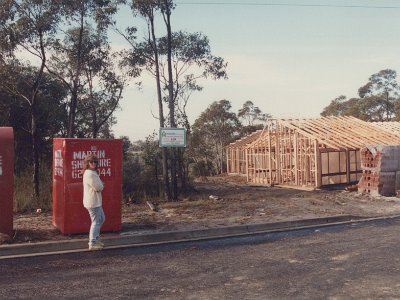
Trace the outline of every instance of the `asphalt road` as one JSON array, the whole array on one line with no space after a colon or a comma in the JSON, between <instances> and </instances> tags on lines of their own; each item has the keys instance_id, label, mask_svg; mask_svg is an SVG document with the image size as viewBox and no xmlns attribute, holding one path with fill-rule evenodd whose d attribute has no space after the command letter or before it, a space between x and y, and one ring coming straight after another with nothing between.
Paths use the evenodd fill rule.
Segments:
<instances>
[{"instance_id":1,"label":"asphalt road","mask_svg":"<svg viewBox=\"0 0 400 300\"><path fill-rule=\"evenodd\" d=\"M116 250L105 250L98 252L14 259L0 261L0 299L185 299L400 299L400 219L336 226L315 230L301 230L283 233L258 235L247 237L212 241Z\"/></svg>"}]
</instances>

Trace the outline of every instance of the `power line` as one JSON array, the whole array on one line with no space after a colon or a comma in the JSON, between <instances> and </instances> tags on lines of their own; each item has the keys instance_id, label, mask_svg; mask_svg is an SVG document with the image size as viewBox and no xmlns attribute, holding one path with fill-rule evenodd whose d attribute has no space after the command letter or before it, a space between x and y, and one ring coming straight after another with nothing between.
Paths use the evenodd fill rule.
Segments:
<instances>
[{"instance_id":1,"label":"power line","mask_svg":"<svg viewBox=\"0 0 400 300\"><path fill-rule=\"evenodd\" d=\"M240 6L276 6L299 7L313 7L336 8L355 8L378 9L400 9L400 6L383 6L371 5L373 6L367 5L345 5L323 4L303 4L281 3L262 3L252 2L248 3L236 2L187 2L181 1L176 2L176 4L183 5L209 5Z\"/></svg>"}]
</instances>

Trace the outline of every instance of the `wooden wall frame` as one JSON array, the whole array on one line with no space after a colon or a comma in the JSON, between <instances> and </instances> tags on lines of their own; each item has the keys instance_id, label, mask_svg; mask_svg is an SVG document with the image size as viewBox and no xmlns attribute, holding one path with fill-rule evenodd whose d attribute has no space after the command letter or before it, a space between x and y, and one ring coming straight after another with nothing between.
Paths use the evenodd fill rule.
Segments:
<instances>
[{"instance_id":1,"label":"wooden wall frame","mask_svg":"<svg viewBox=\"0 0 400 300\"><path fill-rule=\"evenodd\" d=\"M271 119L267 121L264 128L227 146L227 168L228 174L239 174L247 177L248 182L269 185L284 185L300 187L319 187L326 185L356 182L361 177L360 154L360 148L367 144L378 144L391 145L400 144L400 131L391 130L381 125L366 122L353 117L332 117L327 117L303 119Z\"/></svg>"}]
</instances>

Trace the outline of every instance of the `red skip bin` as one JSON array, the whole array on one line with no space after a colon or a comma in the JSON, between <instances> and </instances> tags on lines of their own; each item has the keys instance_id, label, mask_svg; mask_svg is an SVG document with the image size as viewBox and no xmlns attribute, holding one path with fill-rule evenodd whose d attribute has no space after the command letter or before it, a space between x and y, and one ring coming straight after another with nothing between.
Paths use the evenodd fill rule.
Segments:
<instances>
[{"instance_id":1,"label":"red skip bin","mask_svg":"<svg viewBox=\"0 0 400 300\"><path fill-rule=\"evenodd\" d=\"M103 207L106 217L106 221L102 227L102 231L119 231L121 227L122 176L122 139L84 139L62 138L55 138L53 141L53 224L64 234L81 233L85 233L89 232L91 222L87 211L83 206L82 200L83 196L82 171L83 160L89 153L93 153L97 155L99 161L98 166L98 172L102 181L104 182L104 190L102 191Z\"/></svg>"},{"instance_id":2,"label":"red skip bin","mask_svg":"<svg viewBox=\"0 0 400 300\"><path fill-rule=\"evenodd\" d=\"M0 233L3 233L12 236L13 232L13 201L14 191L13 187L14 177L14 139L13 128L9 127L0 127L0 190L1 194L0 199Z\"/></svg>"}]
</instances>

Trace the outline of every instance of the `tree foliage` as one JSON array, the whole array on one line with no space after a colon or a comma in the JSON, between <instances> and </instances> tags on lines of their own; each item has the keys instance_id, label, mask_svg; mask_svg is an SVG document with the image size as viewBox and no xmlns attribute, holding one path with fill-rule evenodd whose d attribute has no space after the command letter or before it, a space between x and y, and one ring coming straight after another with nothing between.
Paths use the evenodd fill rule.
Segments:
<instances>
[{"instance_id":1,"label":"tree foliage","mask_svg":"<svg viewBox=\"0 0 400 300\"><path fill-rule=\"evenodd\" d=\"M197 118L193 125L193 135L190 146L195 153L193 156L199 160L203 160L207 164L211 160L215 169L215 173L220 174L224 171L225 160L226 156L224 149L225 146L234 140L239 136L241 125L235 113L231 111L232 106L229 100L221 100L220 101L212 103L205 111L201 113L198 119ZM197 148L201 151L196 152Z\"/></svg>"},{"instance_id":2,"label":"tree foliage","mask_svg":"<svg viewBox=\"0 0 400 300\"><path fill-rule=\"evenodd\" d=\"M62 133L67 116L66 110L63 101L67 92L61 82L47 73L42 80L37 102L37 110L36 129L37 137L36 142L40 160L49 163L51 156L52 138ZM32 145L32 140L30 136L31 117L29 104L21 98L0 88L0 126L10 126L14 128L15 144L15 170L17 174L25 170L31 165L33 160ZM33 77L36 72L34 68L29 67L19 70L16 85L21 91L27 88L24 82L31 80L29 77ZM8 74L0 73L0 81Z\"/></svg>"},{"instance_id":3,"label":"tree foliage","mask_svg":"<svg viewBox=\"0 0 400 300\"><path fill-rule=\"evenodd\" d=\"M251 126L255 125L255 122L259 121L264 122L269 118L272 116L267 113L262 113L262 112L257 105L256 107L252 101L246 101L238 112L238 117L241 119L245 120L247 124L245 125Z\"/></svg>"},{"instance_id":4,"label":"tree foliage","mask_svg":"<svg viewBox=\"0 0 400 300\"><path fill-rule=\"evenodd\" d=\"M111 116L117 107L126 81L114 71L115 57L111 52L106 31L109 25L113 23L112 16L117 10L117 4L121 1L85 0L74 0L72 1L63 1L63 17L67 27L63 32L62 38L57 38L53 44L54 53L48 66L49 71L62 79L69 91L69 97L67 103L68 110L67 135L69 137L92 135L95 139L101 131L107 136L111 135L108 130L113 121Z\"/></svg>"},{"instance_id":5,"label":"tree foliage","mask_svg":"<svg viewBox=\"0 0 400 300\"><path fill-rule=\"evenodd\" d=\"M394 105L395 100L398 98L400 89L399 83L396 80L397 73L393 70L389 69L384 69L370 76L369 81L363 86L359 88L358 93L361 98L373 98L369 101L374 107L373 111L376 112L384 110L386 114L386 121L391 120L394 116L395 112Z\"/></svg>"},{"instance_id":6,"label":"tree foliage","mask_svg":"<svg viewBox=\"0 0 400 300\"><path fill-rule=\"evenodd\" d=\"M111 118L110 110L115 110L121 94L121 83L115 84L117 77L111 75L110 71L96 74L87 72L83 66L90 66L94 70L93 64L83 64L91 62L88 56L84 56L84 47L83 37L93 20L98 24L97 28L101 31L111 22L110 16L115 12L116 4L121 1L88 0L5 0L0 3L0 91L23 103L21 113L24 119L24 128L30 135L24 137L31 142L25 144L31 146L31 161L33 168L32 184L33 196L36 200L39 196L39 174L42 151L41 143L46 133L42 131L42 116L52 112L61 112L62 116L54 124L62 124L64 128L50 132L65 133L72 137L76 123L75 114L78 103L78 94L84 91L84 86L80 85L83 76L91 75L92 83L100 77L106 80L107 84L97 91L86 87L86 92L90 91L92 96L85 98L97 102L101 108L95 116L92 104L91 118L87 118L84 126L88 126L88 120L91 120L92 132L97 133L102 125L106 123L105 117ZM59 85L59 90L49 89L49 81L66 84L65 78L58 76L61 81L49 75L47 71L54 75L58 75L56 71L49 68L57 56L50 55L60 49L59 39L64 35L74 46L68 54L68 62L63 65L59 65L57 70L73 69L72 76L73 88L68 90ZM66 91L72 95L70 105L66 106ZM107 106L104 102L106 95L113 104ZM14 103L6 102L10 105L7 109L11 111ZM67 107L68 119L63 118ZM30 116L29 122L25 121L26 116ZM74 31L78 37L74 41ZM54 99L50 103L47 99ZM54 93L48 97L49 92ZM47 126L52 129L52 124ZM109 121L108 126L113 123ZM63 99L58 98L62 95Z\"/></svg>"},{"instance_id":7,"label":"tree foliage","mask_svg":"<svg viewBox=\"0 0 400 300\"><path fill-rule=\"evenodd\" d=\"M164 90L168 90L168 86L171 81L173 88L172 95L170 101L174 108L174 123L184 126L190 131L189 122L187 117L186 108L192 92L200 91L204 88L197 82L201 79L205 79L210 78L214 80L221 79L227 79L227 71L226 73L227 64L222 57L212 55L209 39L203 34L199 32L191 33L180 31L172 33L171 38L171 54L173 75L171 80L166 74L166 62L162 59L168 55L168 44L167 37L161 37L159 40L161 59L161 77L164 88Z\"/></svg>"},{"instance_id":8,"label":"tree foliage","mask_svg":"<svg viewBox=\"0 0 400 300\"><path fill-rule=\"evenodd\" d=\"M110 47L104 34L97 32L91 27L87 26L83 31L81 45L81 55L83 59L81 66L81 75L78 81L75 81L75 61L72 57L77 47L76 43L79 38L80 31L76 29L69 31L63 42L59 41L55 44L56 51L52 58L50 66L51 72L62 79L69 92L70 97L75 94L76 105L76 109L74 125L74 135L80 137L86 137L90 136L93 138L111 136L111 126L114 122L112 115L118 107L126 81L122 75L117 75L115 62L116 56L111 52ZM71 113L71 100L67 101ZM71 128L68 124L66 128ZM78 86L74 83L77 82Z\"/></svg>"},{"instance_id":9,"label":"tree foliage","mask_svg":"<svg viewBox=\"0 0 400 300\"><path fill-rule=\"evenodd\" d=\"M39 94L41 90L44 77L48 51L57 31L57 26L60 20L59 5L58 1L44 0L40 1L30 0L17 0L13 1L6 1L0 5L0 69L3 74L0 86L4 91L21 99L27 104L30 118L29 132L30 136L33 157L32 162L33 166L32 187L32 199L38 199L40 194L39 185L39 170L40 170L38 125L39 105L40 99ZM16 52L23 51L38 61L39 68L31 68L30 76L21 76L22 71L26 66L16 58ZM17 85L22 83L24 87ZM17 80L21 78L25 80Z\"/></svg>"},{"instance_id":10,"label":"tree foliage","mask_svg":"<svg viewBox=\"0 0 400 300\"><path fill-rule=\"evenodd\" d=\"M358 89L359 98L354 98L348 99L343 95L333 99L329 105L323 109L322 116L327 116L331 115L338 116L353 116L366 121L377 121L381 122L395 119L399 119L399 113L400 109L399 100L399 84L396 80L396 71L388 69L385 69L369 77L369 81L363 86Z\"/></svg>"}]
</instances>

